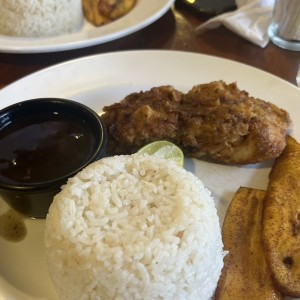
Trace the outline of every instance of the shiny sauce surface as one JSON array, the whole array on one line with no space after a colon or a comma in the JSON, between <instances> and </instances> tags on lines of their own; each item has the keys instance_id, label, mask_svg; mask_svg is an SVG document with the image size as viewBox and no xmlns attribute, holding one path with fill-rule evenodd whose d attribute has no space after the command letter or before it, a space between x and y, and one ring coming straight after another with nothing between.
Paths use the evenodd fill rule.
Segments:
<instances>
[{"instance_id":1,"label":"shiny sauce surface","mask_svg":"<svg viewBox=\"0 0 300 300\"><path fill-rule=\"evenodd\" d=\"M28 183L46 181L61 177L68 173L76 171L87 159L91 150L92 143L92 139L85 121L76 119L71 116L68 120L63 120L58 113L50 113L33 120L22 120L5 126L0 132L0 178L10 181L12 183Z\"/></svg>"}]
</instances>

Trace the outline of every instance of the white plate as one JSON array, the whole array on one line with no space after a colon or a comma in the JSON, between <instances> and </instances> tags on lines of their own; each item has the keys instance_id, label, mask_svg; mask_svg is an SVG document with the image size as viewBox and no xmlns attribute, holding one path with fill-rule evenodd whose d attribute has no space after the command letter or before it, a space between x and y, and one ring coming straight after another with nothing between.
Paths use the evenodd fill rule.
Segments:
<instances>
[{"instance_id":1,"label":"white plate","mask_svg":"<svg viewBox=\"0 0 300 300\"><path fill-rule=\"evenodd\" d=\"M299 102L300 90L291 84L260 70L232 61L209 56L184 52L168 51L132 51L111 53L87 57L63 63L38 72L24 78L14 83L0 91L0 109L21 100L38 97L60 97L72 99L86 104L101 114L103 105L108 105L120 100L129 93L147 89L156 86L169 84L184 92L188 91L193 85L222 79L229 83L235 81L241 89L245 89L252 95L274 103L288 111L294 123L292 135L300 141L300 107ZM16 243L8 242L0 238L0 298L4 300L19 299L45 299L52 300L56 299L48 274L43 249L43 235L44 221L38 220L26 220L27 236L23 241ZM222 223L227 206L238 187L243 186L262 189L266 188L268 174L270 170L270 163L251 165L240 167L225 166L196 160L186 159L185 168L193 172L202 179L205 185L211 190L216 202L221 222ZM4 203L0 200L0 216L7 208Z\"/></svg>"},{"instance_id":2,"label":"white plate","mask_svg":"<svg viewBox=\"0 0 300 300\"><path fill-rule=\"evenodd\" d=\"M130 34L144 28L158 19L171 7L175 0L138 0L134 8L127 14L123 17L115 21L100 27L95 27L86 21L80 31L76 33L56 37L46 38L25 38L0 35L0 52L17 53L34 53L51 52L75 49L100 44L114 40Z\"/></svg>"}]
</instances>

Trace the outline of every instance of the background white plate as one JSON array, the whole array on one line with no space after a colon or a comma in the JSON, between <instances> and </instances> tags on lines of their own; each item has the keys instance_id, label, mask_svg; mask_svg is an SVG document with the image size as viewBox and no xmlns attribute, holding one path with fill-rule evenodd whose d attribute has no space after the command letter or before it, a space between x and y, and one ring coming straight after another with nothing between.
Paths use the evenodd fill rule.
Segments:
<instances>
[{"instance_id":1,"label":"background white plate","mask_svg":"<svg viewBox=\"0 0 300 300\"><path fill-rule=\"evenodd\" d=\"M100 113L104 105L108 105L120 100L129 93L169 84L184 92L188 91L193 85L221 79L228 83L236 81L240 89L245 89L253 96L272 102L285 109L289 112L293 121L292 135L300 141L300 90L291 84L265 72L239 63L210 56L184 52L168 51L130 51L128 52L119 52L87 57L63 63L38 72L24 78L14 83L0 91L0 109L13 103L31 98L42 97L61 97L75 100L84 103ZM41 299L56 300L55 295L48 274L43 248L43 237L44 221L38 220L26 220L27 236L23 241L16 243L9 242L0 238L0 299L10 299L26 300ZM230 200L239 186L265 189L267 184L271 163L251 165L239 167L227 166L195 160L185 159L185 168L195 173L211 191L216 203L221 223ZM7 210L6 205L0 200L0 215Z\"/></svg>"},{"instance_id":2,"label":"background white plate","mask_svg":"<svg viewBox=\"0 0 300 300\"><path fill-rule=\"evenodd\" d=\"M134 8L127 14L121 18L104 26L96 27L86 21L80 31L75 33L56 37L46 38L25 38L0 35L0 52L19 53L34 53L51 52L75 49L105 43L130 34L144 28L158 19L171 7L175 0L138 0Z\"/></svg>"}]
</instances>

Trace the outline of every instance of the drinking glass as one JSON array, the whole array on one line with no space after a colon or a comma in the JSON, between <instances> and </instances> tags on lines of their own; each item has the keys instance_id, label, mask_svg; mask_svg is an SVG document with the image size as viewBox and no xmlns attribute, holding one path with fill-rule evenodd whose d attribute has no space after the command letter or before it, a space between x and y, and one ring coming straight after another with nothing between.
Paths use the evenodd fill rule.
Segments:
<instances>
[{"instance_id":1,"label":"drinking glass","mask_svg":"<svg viewBox=\"0 0 300 300\"><path fill-rule=\"evenodd\" d=\"M300 51L300 0L275 0L274 8L271 23L268 29L269 36L273 43L282 48L296 51Z\"/></svg>"}]
</instances>

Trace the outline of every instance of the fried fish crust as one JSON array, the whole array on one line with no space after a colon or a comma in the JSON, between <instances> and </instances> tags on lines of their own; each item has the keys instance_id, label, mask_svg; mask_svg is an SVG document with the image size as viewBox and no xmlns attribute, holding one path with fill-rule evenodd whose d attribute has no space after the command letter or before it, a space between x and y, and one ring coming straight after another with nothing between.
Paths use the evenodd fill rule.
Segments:
<instances>
[{"instance_id":1,"label":"fried fish crust","mask_svg":"<svg viewBox=\"0 0 300 300\"><path fill-rule=\"evenodd\" d=\"M107 150L109 154L130 154L135 152L143 146L151 142L159 140L167 140L171 142L176 142L177 133L179 126L178 122L180 107L179 107L183 94L171 86L159 86L144 92L132 93L120 102L114 104L103 108L104 113L101 117L105 124L108 134L108 148Z\"/></svg>"},{"instance_id":2,"label":"fried fish crust","mask_svg":"<svg viewBox=\"0 0 300 300\"><path fill-rule=\"evenodd\" d=\"M272 280L268 267L267 267L261 241L261 225L263 205L264 199L266 192L262 190L257 190L249 188L241 187L236 193L227 211L222 229L222 234L224 249L230 251L224 259L224 265L221 276L219 280L215 296L215 300L224 300L241 299L245 300L260 299L269 300L282 299L282 297Z\"/></svg>"},{"instance_id":3,"label":"fried fish crust","mask_svg":"<svg viewBox=\"0 0 300 300\"><path fill-rule=\"evenodd\" d=\"M290 119L288 113L271 103L252 97L245 91L239 90L236 83L227 84L222 81L217 81L206 84L200 84L192 88L185 97L182 104L185 112L184 118L181 123L182 125L179 140L187 155L198 158L205 156L214 161L233 164L247 164L260 162L277 157L285 147L285 137L290 123Z\"/></svg>"},{"instance_id":4,"label":"fried fish crust","mask_svg":"<svg viewBox=\"0 0 300 300\"><path fill-rule=\"evenodd\" d=\"M111 154L129 154L150 142L165 139L177 144L184 152L186 156L198 158L207 158L221 163L236 164L249 164L272 159L278 156L285 147L285 136L290 123L289 116L287 112L270 103L249 96L247 92L238 90L236 83L227 84L221 80L195 86L186 94L180 92L171 86L155 87L148 91L128 95L124 100L111 106L105 107L103 119L109 133L109 145L113 145Z\"/></svg>"},{"instance_id":5,"label":"fried fish crust","mask_svg":"<svg viewBox=\"0 0 300 300\"><path fill-rule=\"evenodd\" d=\"M267 262L277 285L284 294L294 297L300 297L300 144L293 138L287 135L287 146L280 156L276 159L269 177L269 181L263 215L262 231L263 245L265 250Z\"/></svg>"},{"instance_id":6,"label":"fried fish crust","mask_svg":"<svg viewBox=\"0 0 300 300\"><path fill-rule=\"evenodd\" d=\"M136 3L136 0L84 0L82 1L84 16L85 14L86 19L94 25L97 26L103 25L117 19L126 14L133 8Z\"/></svg>"}]
</instances>

